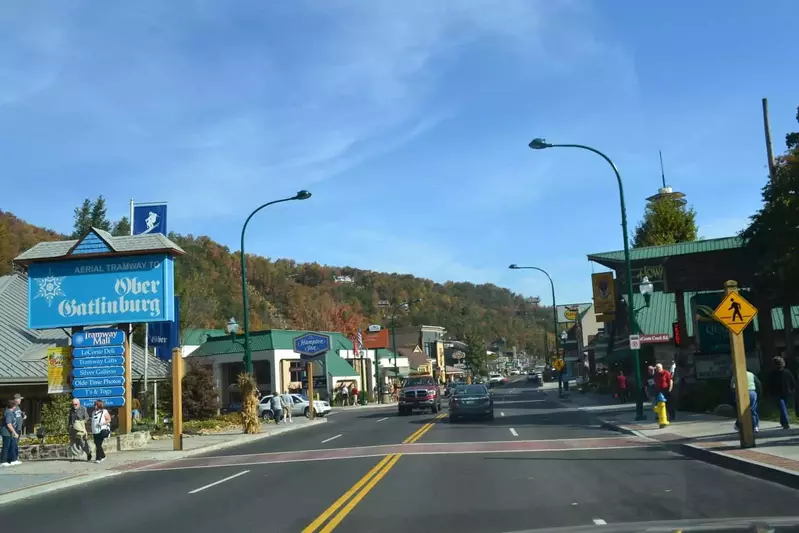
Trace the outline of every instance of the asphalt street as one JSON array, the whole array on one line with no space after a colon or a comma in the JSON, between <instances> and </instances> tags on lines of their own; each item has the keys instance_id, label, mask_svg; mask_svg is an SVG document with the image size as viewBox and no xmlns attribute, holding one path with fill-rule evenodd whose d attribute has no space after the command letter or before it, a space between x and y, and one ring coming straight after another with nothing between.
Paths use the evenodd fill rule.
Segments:
<instances>
[{"instance_id":1,"label":"asphalt street","mask_svg":"<svg viewBox=\"0 0 799 533\"><path fill-rule=\"evenodd\" d=\"M270 438L204 457L175 461L70 489L0 506L0 520L6 527L79 532L215 533L234 529L276 532L425 532L429 531L490 532L663 520L796 515L799 492L679 456L643 440L602 429L590 413L569 410L521 380L494 390L496 420L450 423L446 416L428 415L398 416L395 409L357 409L332 415L327 424Z\"/></svg>"}]
</instances>

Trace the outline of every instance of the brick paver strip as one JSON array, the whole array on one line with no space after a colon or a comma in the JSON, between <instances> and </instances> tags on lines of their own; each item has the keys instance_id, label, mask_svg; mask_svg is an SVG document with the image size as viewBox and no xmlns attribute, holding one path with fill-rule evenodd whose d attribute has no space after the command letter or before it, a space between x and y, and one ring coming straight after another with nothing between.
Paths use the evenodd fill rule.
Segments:
<instances>
[{"instance_id":1,"label":"brick paver strip","mask_svg":"<svg viewBox=\"0 0 799 533\"><path fill-rule=\"evenodd\" d=\"M749 449L739 449L723 452L729 455L761 463L766 465L799 472L799 461Z\"/></svg>"},{"instance_id":2,"label":"brick paver strip","mask_svg":"<svg viewBox=\"0 0 799 533\"><path fill-rule=\"evenodd\" d=\"M164 470L218 467L254 464L278 463L357 458L381 456L397 453L408 455L438 454L493 453L524 452L547 452L611 448L626 448L652 446L652 442L636 437L611 437L605 438L523 441L502 441L454 443L425 443L403 444L349 448L324 449L229 456L187 458L143 466L137 470Z\"/></svg>"}]
</instances>

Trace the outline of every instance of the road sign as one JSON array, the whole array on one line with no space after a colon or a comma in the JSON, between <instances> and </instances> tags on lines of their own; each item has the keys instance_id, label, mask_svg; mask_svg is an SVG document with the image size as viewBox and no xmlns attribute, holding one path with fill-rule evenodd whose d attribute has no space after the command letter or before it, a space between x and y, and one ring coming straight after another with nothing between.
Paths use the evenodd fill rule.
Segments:
<instances>
[{"instance_id":1,"label":"road sign","mask_svg":"<svg viewBox=\"0 0 799 533\"><path fill-rule=\"evenodd\" d=\"M113 387L101 387L77 388L73 390L73 397L84 399L95 398L93 399L108 397L124 395L125 391L125 386L115 386Z\"/></svg>"},{"instance_id":2,"label":"road sign","mask_svg":"<svg viewBox=\"0 0 799 533\"><path fill-rule=\"evenodd\" d=\"M76 378L72 380L72 385L76 388L99 387L106 387L121 386L125 384L125 378L122 376L114 376L110 377L86 378Z\"/></svg>"},{"instance_id":3,"label":"road sign","mask_svg":"<svg viewBox=\"0 0 799 533\"><path fill-rule=\"evenodd\" d=\"M85 357L73 360L73 367L76 368L99 367L111 367L124 365L125 359L123 356L113 356L109 357Z\"/></svg>"},{"instance_id":4,"label":"road sign","mask_svg":"<svg viewBox=\"0 0 799 533\"><path fill-rule=\"evenodd\" d=\"M121 366L113 366L111 367L100 367L78 368L73 368L73 378L90 378L113 377L125 376L125 369Z\"/></svg>"},{"instance_id":5,"label":"road sign","mask_svg":"<svg viewBox=\"0 0 799 533\"><path fill-rule=\"evenodd\" d=\"M123 407L125 404L125 397L107 397L105 398L97 398L102 400L105 408L114 408ZM79 400L83 407L90 408L94 407L95 399L93 398L84 398Z\"/></svg>"},{"instance_id":6,"label":"road sign","mask_svg":"<svg viewBox=\"0 0 799 533\"><path fill-rule=\"evenodd\" d=\"M640 336L636 334L637 335L630 335L629 338L629 346L631 350L640 350L641 348L641 340Z\"/></svg>"},{"instance_id":7,"label":"road sign","mask_svg":"<svg viewBox=\"0 0 799 533\"><path fill-rule=\"evenodd\" d=\"M72 335L72 347L79 348L110 346L120 346L124 344L125 340L125 332L118 329L102 328L96 329L89 329L77 332Z\"/></svg>"},{"instance_id":8,"label":"road sign","mask_svg":"<svg viewBox=\"0 0 799 533\"><path fill-rule=\"evenodd\" d=\"M329 351L331 346L330 337L326 335L315 333L307 333L294 338L294 351L302 356L309 358L320 355Z\"/></svg>"},{"instance_id":9,"label":"road sign","mask_svg":"<svg viewBox=\"0 0 799 533\"><path fill-rule=\"evenodd\" d=\"M73 358L94 357L124 356L124 346L103 346L101 347L73 348Z\"/></svg>"},{"instance_id":10,"label":"road sign","mask_svg":"<svg viewBox=\"0 0 799 533\"><path fill-rule=\"evenodd\" d=\"M757 314L757 309L736 291L728 293L715 310L713 314L715 318L735 334L738 335L745 329Z\"/></svg>"}]
</instances>

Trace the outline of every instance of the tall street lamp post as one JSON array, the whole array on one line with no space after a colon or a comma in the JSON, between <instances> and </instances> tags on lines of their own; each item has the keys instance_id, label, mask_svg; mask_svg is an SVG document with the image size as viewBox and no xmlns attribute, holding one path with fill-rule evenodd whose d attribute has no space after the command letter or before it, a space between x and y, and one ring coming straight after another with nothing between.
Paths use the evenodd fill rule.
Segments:
<instances>
[{"instance_id":1,"label":"tall street lamp post","mask_svg":"<svg viewBox=\"0 0 799 533\"><path fill-rule=\"evenodd\" d=\"M243 304L244 349L245 353L244 358L245 370L248 374L252 374L252 363L249 339L250 330L249 325L247 283L246 276L245 234L248 224L253 216L265 207L279 203L295 200L304 200L311 197L311 192L304 190L300 190L295 196L269 202L264 204L253 210L247 218L242 228L240 252L241 256L241 280Z\"/></svg>"},{"instance_id":2,"label":"tall street lamp post","mask_svg":"<svg viewBox=\"0 0 799 533\"><path fill-rule=\"evenodd\" d=\"M394 377L396 378L398 374L397 357L396 345L395 326L395 319L397 311L402 308L408 308L409 310L411 304L419 303L423 299L415 299L411 301L406 301L396 305L392 308L391 323L392 350L394 354Z\"/></svg>"},{"instance_id":3,"label":"tall street lamp post","mask_svg":"<svg viewBox=\"0 0 799 533\"><path fill-rule=\"evenodd\" d=\"M555 337L555 353L557 356L558 350L558 340L557 331L558 327L556 298L554 284L552 279L548 272L538 267L532 266L519 266L515 264L511 264L508 268L513 270L530 269L538 271L546 275L550 283L552 295L553 319L553 333Z\"/></svg>"},{"instance_id":4,"label":"tall street lamp post","mask_svg":"<svg viewBox=\"0 0 799 533\"><path fill-rule=\"evenodd\" d=\"M625 204L622 178L615 164L606 154L592 147L578 144L552 144L541 138L536 138L531 141L528 146L533 149L538 150L549 148L575 148L589 151L603 158L612 168L617 180L619 191L624 252L626 267L626 279L628 319L628 332L633 335L638 333L638 328L635 319L635 313L633 306L632 268L630 256L626 208ZM642 385L639 350L631 349L633 354L636 376L637 393L636 398L636 420L644 420L643 408Z\"/></svg>"}]
</instances>

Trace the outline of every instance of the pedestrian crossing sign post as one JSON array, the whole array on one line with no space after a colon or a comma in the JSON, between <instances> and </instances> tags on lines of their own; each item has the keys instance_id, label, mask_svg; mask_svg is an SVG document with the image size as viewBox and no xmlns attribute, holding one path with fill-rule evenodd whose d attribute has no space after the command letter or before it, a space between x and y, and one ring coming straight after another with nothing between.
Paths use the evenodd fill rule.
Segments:
<instances>
[{"instance_id":1,"label":"pedestrian crossing sign post","mask_svg":"<svg viewBox=\"0 0 799 533\"><path fill-rule=\"evenodd\" d=\"M731 292L723 298L721 302L715 310L713 314L716 319L727 327L730 331L736 335L740 335L743 330L748 326L757 314L757 309L737 292Z\"/></svg>"}]
</instances>

